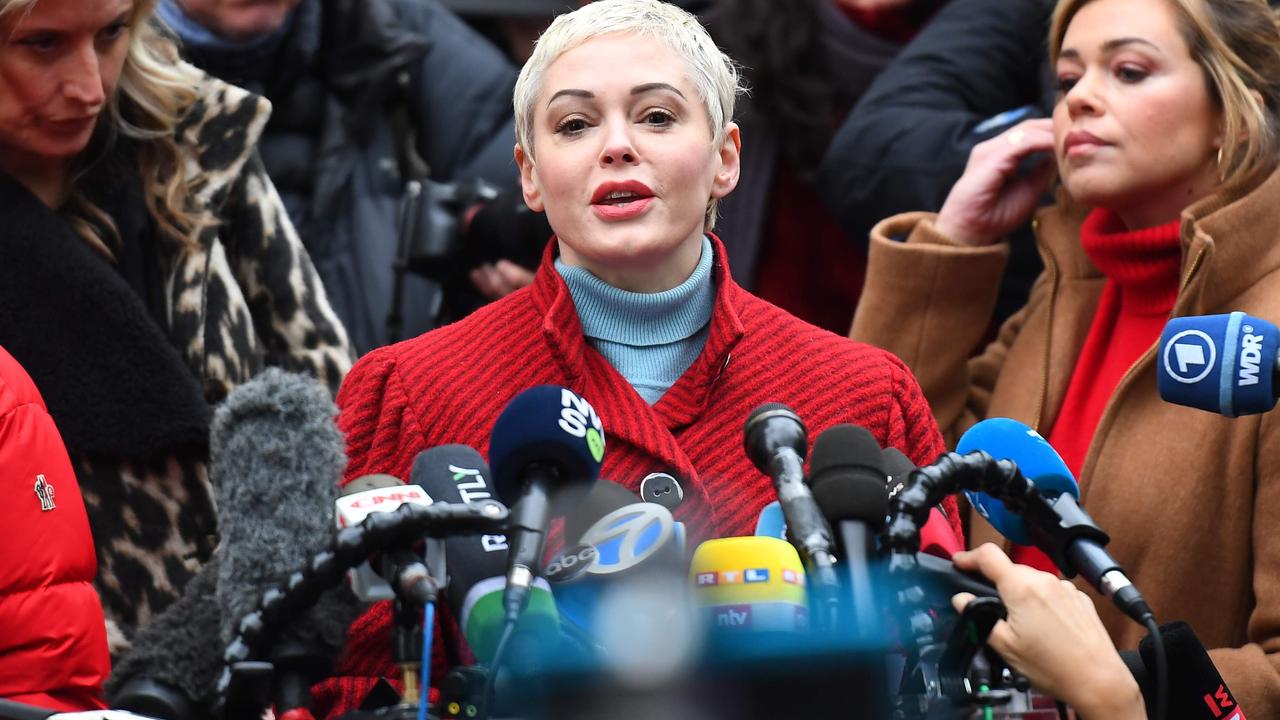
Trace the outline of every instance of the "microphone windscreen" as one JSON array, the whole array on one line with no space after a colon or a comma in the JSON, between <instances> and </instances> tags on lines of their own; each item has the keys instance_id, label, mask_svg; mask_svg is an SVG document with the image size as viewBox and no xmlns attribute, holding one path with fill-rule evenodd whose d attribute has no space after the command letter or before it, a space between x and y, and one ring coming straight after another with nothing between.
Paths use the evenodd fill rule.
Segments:
<instances>
[{"instance_id":1,"label":"microphone windscreen","mask_svg":"<svg viewBox=\"0 0 1280 720\"><path fill-rule=\"evenodd\" d=\"M918 467L901 451L894 447L887 447L882 450L882 462L890 488L905 483L908 477Z\"/></svg>"},{"instance_id":2,"label":"microphone windscreen","mask_svg":"<svg viewBox=\"0 0 1280 720\"><path fill-rule=\"evenodd\" d=\"M1276 404L1276 394L1273 386L1280 331L1273 323L1237 312L1227 314L1173 318L1162 332L1156 363L1159 393L1166 402L1197 408L1231 417L1268 411Z\"/></svg>"},{"instance_id":3,"label":"microphone windscreen","mask_svg":"<svg viewBox=\"0 0 1280 720\"><path fill-rule=\"evenodd\" d=\"M502 599L506 581L505 575L500 574L483 579L469 587L459 609L459 622L470 648L480 662L486 664L491 661L504 626L505 616ZM550 649L557 643L560 635L560 618L549 584L543 577L534 578L531 586L528 605L521 613L514 634L536 640L528 646Z\"/></svg>"},{"instance_id":4,"label":"microphone windscreen","mask_svg":"<svg viewBox=\"0 0 1280 720\"><path fill-rule=\"evenodd\" d=\"M1006 459L1015 463L1023 475L1035 485L1048 500L1065 493L1079 499L1079 487L1070 470L1055 449L1037 432L1023 423L1009 418L990 418L977 423L964 433L958 442L956 452L963 454L979 450L985 451L995 459ZM1024 519L1008 510L1002 502L985 493L966 491L966 496L982 516L1005 537L1020 545L1031 545L1032 541Z\"/></svg>"},{"instance_id":5,"label":"microphone windscreen","mask_svg":"<svg viewBox=\"0 0 1280 720\"><path fill-rule=\"evenodd\" d=\"M312 378L271 368L233 390L216 412L211 431L209 472L219 509L221 559L216 596L223 613L220 636L225 644L235 635L240 618L255 609L265 589L282 584L289 574L302 568L313 553L331 546L335 535L334 510L340 476L346 461L343 436L335 424L336 408L327 390ZM342 636L346 626L337 631L328 628L323 634Z\"/></svg>"},{"instance_id":6,"label":"microphone windscreen","mask_svg":"<svg viewBox=\"0 0 1280 720\"><path fill-rule=\"evenodd\" d=\"M868 429L849 424L840 424L825 430L815 440L811 457L809 481L815 499L829 523L835 524L841 521L861 521L874 530L882 527L888 512L888 491L880 446Z\"/></svg>"},{"instance_id":7,"label":"microphone windscreen","mask_svg":"<svg viewBox=\"0 0 1280 720\"><path fill-rule=\"evenodd\" d=\"M181 597L139 630L127 651L113 662L112 672L104 686L112 707L142 711L134 702L137 698L127 698L120 695L131 680L152 680L180 691L195 706L204 707L213 700L214 689L222 668L222 655L215 642L212 648L210 639L219 636L222 619L218 605L212 601L217 589L220 559L216 555L188 582Z\"/></svg>"},{"instance_id":8,"label":"microphone windscreen","mask_svg":"<svg viewBox=\"0 0 1280 720\"><path fill-rule=\"evenodd\" d=\"M530 465L539 464L552 468L560 485L555 489L560 493L586 493L599 475L605 447L605 439L600 418L590 404L567 388L549 385L540 385L525 390L512 399L499 416L491 432L489 452L494 479L500 499L513 504L522 496L522 474ZM565 498L569 503L581 498Z\"/></svg>"},{"instance_id":9,"label":"microphone windscreen","mask_svg":"<svg viewBox=\"0 0 1280 720\"><path fill-rule=\"evenodd\" d=\"M702 610L709 627L712 631L799 632L808 629L808 610L804 570L797 551L790 543L770 537L752 536L716 539L703 542L695 551L690 565L689 578L694 591L695 602Z\"/></svg>"},{"instance_id":10,"label":"microphone windscreen","mask_svg":"<svg viewBox=\"0 0 1280 720\"><path fill-rule=\"evenodd\" d=\"M1167 706L1169 720L1245 720L1245 716L1202 643L1188 624L1183 621L1161 625L1161 635L1164 643L1168 672L1168 687ZM1148 678L1153 682L1155 677L1155 645L1151 637L1147 635L1140 643L1139 650ZM1154 687L1143 687L1148 703L1152 702Z\"/></svg>"},{"instance_id":11,"label":"microphone windscreen","mask_svg":"<svg viewBox=\"0 0 1280 720\"><path fill-rule=\"evenodd\" d=\"M638 496L620 485L609 480L600 480L574 509L565 516L564 534L567 544L571 546L578 543L589 528L606 515L623 507L641 502Z\"/></svg>"}]
</instances>

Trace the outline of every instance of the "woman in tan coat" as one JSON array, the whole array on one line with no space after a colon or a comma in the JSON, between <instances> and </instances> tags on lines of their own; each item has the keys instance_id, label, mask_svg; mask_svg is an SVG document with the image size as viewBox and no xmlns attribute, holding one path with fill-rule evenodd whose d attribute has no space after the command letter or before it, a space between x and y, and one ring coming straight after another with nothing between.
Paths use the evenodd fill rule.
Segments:
<instances>
[{"instance_id":1,"label":"woman in tan coat","mask_svg":"<svg viewBox=\"0 0 1280 720\"><path fill-rule=\"evenodd\" d=\"M1155 344L1169 317L1242 311L1274 322L1280 320L1280 227L1280 30L1264 0L1060 0L1049 39L1060 92L1052 119L1028 121L977 147L939 214L913 213L886 219L873 230L868 282L850 334L898 353L918 377L949 443L983 417L1010 416L1034 426L1056 446L1080 479L1083 505L1113 538L1110 548L1163 621L1188 620L1249 716L1280 718L1280 414L1231 419L1162 402L1155 386ZM996 340L974 359L969 357L986 332L1009 246L999 240L1029 215L1056 168L1061 184L1057 202L1037 215L1038 245L1046 266L1025 308L1003 325ZM1133 648L1145 632L1104 601L1097 607L1119 648ZM976 516L969 534L971 546L1001 538ZM1043 567L1043 557L1006 545L1017 559Z\"/></svg>"}]
</instances>

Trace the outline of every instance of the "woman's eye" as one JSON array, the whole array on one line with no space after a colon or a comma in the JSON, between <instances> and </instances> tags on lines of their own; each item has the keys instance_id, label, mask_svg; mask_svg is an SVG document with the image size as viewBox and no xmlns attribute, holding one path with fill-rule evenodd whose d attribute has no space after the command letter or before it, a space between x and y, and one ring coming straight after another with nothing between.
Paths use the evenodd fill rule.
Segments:
<instances>
[{"instance_id":1,"label":"woman's eye","mask_svg":"<svg viewBox=\"0 0 1280 720\"><path fill-rule=\"evenodd\" d=\"M584 130L588 127L586 121L581 118L569 118L559 123L553 131L558 134L575 134Z\"/></svg>"},{"instance_id":2,"label":"woman's eye","mask_svg":"<svg viewBox=\"0 0 1280 720\"><path fill-rule=\"evenodd\" d=\"M657 110L653 110L644 114L643 123L652 126L665 126L670 124L674 121L674 117L669 113Z\"/></svg>"},{"instance_id":3,"label":"woman's eye","mask_svg":"<svg viewBox=\"0 0 1280 720\"><path fill-rule=\"evenodd\" d=\"M47 34L41 34L22 39L18 44L35 50L39 52L46 52L55 48L58 40L53 35Z\"/></svg>"},{"instance_id":4,"label":"woman's eye","mask_svg":"<svg viewBox=\"0 0 1280 720\"><path fill-rule=\"evenodd\" d=\"M129 27L126 22L118 22L109 26L102 31L104 37L109 40L115 40L121 37Z\"/></svg>"},{"instance_id":5,"label":"woman's eye","mask_svg":"<svg viewBox=\"0 0 1280 720\"><path fill-rule=\"evenodd\" d=\"M1074 76L1059 76L1056 82L1058 95L1064 95L1069 92L1075 85L1078 82L1079 78Z\"/></svg>"},{"instance_id":6,"label":"woman's eye","mask_svg":"<svg viewBox=\"0 0 1280 720\"><path fill-rule=\"evenodd\" d=\"M1139 82L1147 77L1147 73L1144 69L1132 66L1120 66L1114 72L1115 76L1122 82L1127 84L1131 84Z\"/></svg>"}]
</instances>

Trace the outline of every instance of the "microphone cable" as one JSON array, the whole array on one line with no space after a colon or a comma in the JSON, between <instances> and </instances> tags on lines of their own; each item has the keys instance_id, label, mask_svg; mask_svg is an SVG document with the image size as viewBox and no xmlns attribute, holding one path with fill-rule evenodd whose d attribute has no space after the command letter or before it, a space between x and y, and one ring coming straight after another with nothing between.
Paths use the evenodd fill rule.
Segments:
<instances>
[{"instance_id":1,"label":"microphone cable","mask_svg":"<svg viewBox=\"0 0 1280 720\"><path fill-rule=\"evenodd\" d=\"M1153 645L1155 654L1156 677L1155 720L1165 720L1167 711L1168 691L1168 661L1161 631L1152 613L1144 614L1143 623L1147 629Z\"/></svg>"},{"instance_id":2,"label":"microphone cable","mask_svg":"<svg viewBox=\"0 0 1280 720\"><path fill-rule=\"evenodd\" d=\"M912 592L911 579L919 566L915 557L920 545L920 529L927 520L930 509L947 495L962 489L981 491L1003 501L1011 510L1028 516L1039 525L1049 525L1057 515L1035 484L1023 476L1016 463L1009 460L996 460L984 451L979 450L962 455L955 452L946 453L933 464L916 470L909 475L904 489L891 501L891 517L881 538L890 553L888 567L889 575L905 585L904 598L923 596ZM1126 613L1145 627L1151 635L1156 654L1156 704L1154 720L1165 720L1167 711L1168 671L1162 636L1150 608L1134 588L1131 593L1138 598L1137 613ZM907 625L917 648L937 627L925 608L906 601L905 606L909 620Z\"/></svg>"}]
</instances>

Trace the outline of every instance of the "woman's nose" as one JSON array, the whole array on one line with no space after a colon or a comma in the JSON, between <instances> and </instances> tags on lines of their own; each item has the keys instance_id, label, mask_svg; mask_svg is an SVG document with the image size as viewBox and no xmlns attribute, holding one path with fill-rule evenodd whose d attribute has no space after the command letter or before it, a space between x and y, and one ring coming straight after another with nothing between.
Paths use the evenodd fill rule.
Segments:
<instances>
[{"instance_id":1,"label":"woman's nose","mask_svg":"<svg viewBox=\"0 0 1280 720\"><path fill-rule=\"evenodd\" d=\"M102 67L97 50L92 44L88 44L85 48L78 50L74 58L70 63L62 83L63 92L66 97L80 104L96 109L105 102L105 94L103 78L101 72Z\"/></svg>"},{"instance_id":2,"label":"woman's nose","mask_svg":"<svg viewBox=\"0 0 1280 720\"><path fill-rule=\"evenodd\" d=\"M601 151L599 160L602 165L629 164L636 163L638 156L629 129L625 123L611 123L605 134L605 141Z\"/></svg>"},{"instance_id":3,"label":"woman's nose","mask_svg":"<svg viewBox=\"0 0 1280 720\"><path fill-rule=\"evenodd\" d=\"M1097 95L1097 86L1096 73L1087 72L1079 78L1066 94L1065 99L1069 113L1073 116L1095 114L1099 106Z\"/></svg>"}]
</instances>

